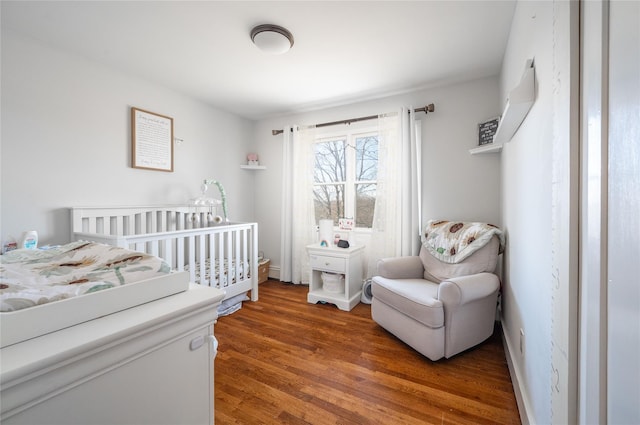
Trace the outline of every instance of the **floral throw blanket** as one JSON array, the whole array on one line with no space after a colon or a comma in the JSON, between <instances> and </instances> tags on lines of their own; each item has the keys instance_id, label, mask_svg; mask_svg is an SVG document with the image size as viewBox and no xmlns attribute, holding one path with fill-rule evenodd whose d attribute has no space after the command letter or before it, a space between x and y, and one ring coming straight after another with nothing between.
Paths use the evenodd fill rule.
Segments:
<instances>
[{"instance_id":1,"label":"floral throw blanket","mask_svg":"<svg viewBox=\"0 0 640 425\"><path fill-rule=\"evenodd\" d=\"M452 264L461 262L489 242L494 235L498 237L500 245L499 253L503 253L505 240L503 232L497 227L491 224L475 222L461 222L438 220L430 220L425 227L422 237L423 246L435 257L444 262Z\"/></svg>"},{"instance_id":2,"label":"floral throw blanket","mask_svg":"<svg viewBox=\"0 0 640 425\"><path fill-rule=\"evenodd\" d=\"M119 286L138 281L164 275L170 272L170 266L158 257L113 246L83 241L79 241L47 250L37 250L19 249L0 256L0 312L9 312Z\"/></svg>"}]
</instances>

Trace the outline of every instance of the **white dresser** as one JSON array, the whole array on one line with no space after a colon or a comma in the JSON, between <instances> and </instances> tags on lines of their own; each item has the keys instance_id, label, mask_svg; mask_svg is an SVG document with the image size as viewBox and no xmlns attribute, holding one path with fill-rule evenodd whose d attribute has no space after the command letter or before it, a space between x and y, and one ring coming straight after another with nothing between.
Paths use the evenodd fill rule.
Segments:
<instances>
[{"instance_id":1,"label":"white dresser","mask_svg":"<svg viewBox=\"0 0 640 425\"><path fill-rule=\"evenodd\" d=\"M217 309L225 293L217 289L191 284L186 291L0 349L0 392L1 412L0 421L3 425L16 424L66 424L155 424L214 424L214 360L217 348L214 332Z\"/></svg>"},{"instance_id":2,"label":"white dresser","mask_svg":"<svg viewBox=\"0 0 640 425\"><path fill-rule=\"evenodd\" d=\"M325 302L335 304L340 310L349 311L360 302L363 281L362 258L365 246L352 246L348 248L330 247L325 247L318 244L314 244L306 246L310 261L309 292L307 298L309 303ZM344 275L344 289L340 292L330 292L324 289L321 277L323 272L335 273Z\"/></svg>"}]
</instances>

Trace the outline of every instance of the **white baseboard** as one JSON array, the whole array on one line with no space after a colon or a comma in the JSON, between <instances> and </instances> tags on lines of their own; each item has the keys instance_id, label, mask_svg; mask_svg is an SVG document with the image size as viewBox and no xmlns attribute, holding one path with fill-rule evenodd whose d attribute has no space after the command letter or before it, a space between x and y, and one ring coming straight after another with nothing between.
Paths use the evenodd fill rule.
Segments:
<instances>
[{"instance_id":1,"label":"white baseboard","mask_svg":"<svg viewBox=\"0 0 640 425\"><path fill-rule=\"evenodd\" d=\"M280 267L278 266L270 266L269 270L268 277L273 279L280 280Z\"/></svg>"},{"instance_id":2,"label":"white baseboard","mask_svg":"<svg viewBox=\"0 0 640 425\"><path fill-rule=\"evenodd\" d=\"M501 320L502 330L502 337L503 345L510 375L522 425L529 425L535 423L528 413L531 412L531 408L528 402L528 397L526 397L526 389L522 388L521 384L522 380L521 375L513 356L516 352L510 344L508 339L505 334L506 327L503 319Z\"/></svg>"}]
</instances>

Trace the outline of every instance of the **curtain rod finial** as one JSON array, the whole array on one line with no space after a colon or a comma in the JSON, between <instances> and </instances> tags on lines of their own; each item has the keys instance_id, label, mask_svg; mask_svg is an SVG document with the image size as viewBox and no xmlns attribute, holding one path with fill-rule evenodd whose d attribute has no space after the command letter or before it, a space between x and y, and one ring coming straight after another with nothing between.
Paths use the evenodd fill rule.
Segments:
<instances>
[{"instance_id":1,"label":"curtain rod finial","mask_svg":"<svg viewBox=\"0 0 640 425\"><path fill-rule=\"evenodd\" d=\"M425 111L428 112L433 112L435 111L435 107L433 103L430 104L426 106L425 107Z\"/></svg>"}]
</instances>

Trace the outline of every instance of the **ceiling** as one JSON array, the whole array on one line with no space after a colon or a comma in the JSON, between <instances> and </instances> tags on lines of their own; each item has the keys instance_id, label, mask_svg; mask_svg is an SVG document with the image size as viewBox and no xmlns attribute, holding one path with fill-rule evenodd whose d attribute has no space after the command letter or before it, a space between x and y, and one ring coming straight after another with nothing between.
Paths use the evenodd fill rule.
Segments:
<instances>
[{"instance_id":1,"label":"ceiling","mask_svg":"<svg viewBox=\"0 0 640 425\"><path fill-rule=\"evenodd\" d=\"M516 1L131 1L3 1L1 5L2 27L38 40L53 47L66 50L116 69L162 85L243 117L254 119L339 105L498 74L508 37ZM254 26L266 23L281 25L293 33L295 44L287 54L270 56L260 51L252 44L249 33Z\"/></svg>"}]
</instances>

